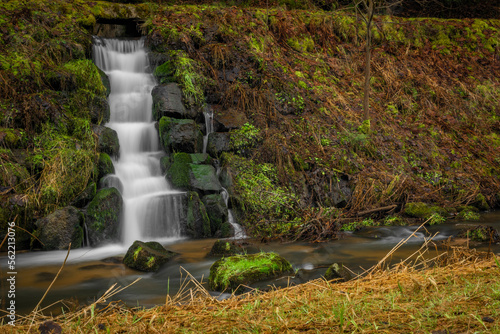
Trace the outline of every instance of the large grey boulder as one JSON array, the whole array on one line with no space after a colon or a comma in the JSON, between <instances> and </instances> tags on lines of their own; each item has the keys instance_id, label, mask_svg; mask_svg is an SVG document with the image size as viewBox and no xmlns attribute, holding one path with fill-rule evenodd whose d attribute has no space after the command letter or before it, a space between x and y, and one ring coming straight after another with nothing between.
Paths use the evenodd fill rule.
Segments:
<instances>
[{"instance_id":1,"label":"large grey boulder","mask_svg":"<svg viewBox=\"0 0 500 334\"><path fill-rule=\"evenodd\" d=\"M216 174L216 171L214 167L210 165L203 165L189 164L190 178L190 186L194 189L196 189L204 193L211 192L218 192L222 190L221 185Z\"/></svg>"},{"instance_id":2,"label":"large grey boulder","mask_svg":"<svg viewBox=\"0 0 500 334\"><path fill-rule=\"evenodd\" d=\"M129 267L141 271L150 272L154 272L158 271L161 265L165 263L177 254L164 248L160 243L152 241L150 242L144 242L136 240L129 248L122 262Z\"/></svg>"},{"instance_id":3,"label":"large grey boulder","mask_svg":"<svg viewBox=\"0 0 500 334\"><path fill-rule=\"evenodd\" d=\"M228 209L224 202L223 197L219 194L211 194L203 197L202 201L205 206L208 216L210 220L210 224L212 235L216 235L218 234L222 237L229 237L231 232L230 225L228 221Z\"/></svg>"},{"instance_id":4,"label":"large grey boulder","mask_svg":"<svg viewBox=\"0 0 500 334\"><path fill-rule=\"evenodd\" d=\"M82 212L72 206L68 206L54 212L43 218L38 220L35 224L37 228L38 239L41 241L43 249L46 250L67 249L71 242L71 248L78 248L82 246L84 233L83 230L83 222L84 220Z\"/></svg>"},{"instance_id":5,"label":"large grey boulder","mask_svg":"<svg viewBox=\"0 0 500 334\"><path fill-rule=\"evenodd\" d=\"M230 140L230 133L226 132L214 132L209 134L208 138L207 149L207 153L214 157L220 157L223 152L231 151Z\"/></svg>"},{"instance_id":6,"label":"large grey boulder","mask_svg":"<svg viewBox=\"0 0 500 334\"><path fill-rule=\"evenodd\" d=\"M97 151L105 153L113 157L118 157L120 148L118 137L116 131L110 128L100 125L95 125L91 128L97 137Z\"/></svg>"},{"instance_id":7,"label":"large grey boulder","mask_svg":"<svg viewBox=\"0 0 500 334\"><path fill-rule=\"evenodd\" d=\"M160 130L160 139L167 153L179 152L192 153L200 153L203 149L203 136L198 125L193 120L183 119L176 119L164 116L160 120L159 126Z\"/></svg>"},{"instance_id":8,"label":"large grey boulder","mask_svg":"<svg viewBox=\"0 0 500 334\"><path fill-rule=\"evenodd\" d=\"M164 116L182 119L195 119L199 117L199 113L195 110L185 108L182 99L182 92L177 83L168 83L168 84L156 86L152 91L153 105L153 116L155 120L160 120Z\"/></svg>"},{"instance_id":9,"label":"large grey boulder","mask_svg":"<svg viewBox=\"0 0 500 334\"><path fill-rule=\"evenodd\" d=\"M90 244L92 246L100 244L106 241L116 241L120 238L118 234L120 217L122 210L123 200L119 191L115 188L106 188L100 190L86 208L85 220Z\"/></svg>"},{"instance_id":10,"label":"large grey boulder","mask_svg":"<svg viewBox=\"0 0 500 334\"><path fill-rule=\"evenodd\" d=\"M206 211L206 209L197 192L188 192L187 197L187 212L185 232L189 237L196 238L202 238L211 236L211 229L209 217Z\"/></svg>"}]
</instances>

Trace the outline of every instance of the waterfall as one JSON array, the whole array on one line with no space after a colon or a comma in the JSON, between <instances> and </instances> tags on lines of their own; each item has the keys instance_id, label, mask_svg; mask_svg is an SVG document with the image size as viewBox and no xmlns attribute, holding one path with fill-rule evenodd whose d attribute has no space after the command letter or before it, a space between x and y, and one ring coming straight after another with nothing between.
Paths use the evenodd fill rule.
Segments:
<instances>
[{"instance_id":1,"label":"waterfall","mask_svg":"<svg viewBox=\"0 0 500 334\"><path fill-rule=\"evenodd\" d=\"M162 174L160 166L160 158L165 154L160 149L159 138L152 115L152 99L151 92L156 83L150 71L149 63L144 45L144 39L127 40L95 38L93 47L94 61L97 66L104 71L109 78L111 90L108 100L110 107L110 122L105 125L117 132L120 145L120 157L113 160L116 175L107 177L103 182L110 186L114 186L121 192L124 203L122 227L122 242L127 246L135 240L146 241L180 237L180 213L182 209L182 197L183 193L172 189Z\"/></svg>"},{"instance_id":2,"label":"waterfall","mask_svg":"<svg viewBox=\"0 0 500 334\"><path fill-rule=\"evenodd\" d=\"M208 139L209 134L213 132L213 110L208 108L202 113L204 114L206 129L206 133L204 137L203 138L203 153L207 153L207 149Z\"/></svg>"}]
</instances>

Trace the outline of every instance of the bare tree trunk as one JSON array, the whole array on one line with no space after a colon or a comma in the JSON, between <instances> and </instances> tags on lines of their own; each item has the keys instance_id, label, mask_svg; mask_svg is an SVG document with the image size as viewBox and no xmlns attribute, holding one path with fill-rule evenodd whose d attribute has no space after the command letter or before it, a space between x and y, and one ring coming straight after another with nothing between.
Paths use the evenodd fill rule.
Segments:
<instances>
[{"instance_id":1,"label":"bare tree trunk","mask_svg":"<svg viewBox=\"0 0 500 334\"><path fill-rule=\"evenodd\" d=\"M374 11L374 4L373 0L368 0L367 16L367 20L365 21L366 25L367 32L366 46L365 69L364 101L363 103L364 115L364 120L370 120L369 102L370 84L371 72L370 74L371 66L370 62L371 58L371 39L372 35L371 31L371 27Z\"/></svg>"}]
</instances>

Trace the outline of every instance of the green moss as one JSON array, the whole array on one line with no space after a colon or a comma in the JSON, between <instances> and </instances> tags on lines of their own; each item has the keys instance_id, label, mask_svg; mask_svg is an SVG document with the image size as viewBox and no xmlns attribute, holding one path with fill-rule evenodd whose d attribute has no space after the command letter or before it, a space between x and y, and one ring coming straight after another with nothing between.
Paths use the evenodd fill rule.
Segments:
<instances>
[{"instance_id":1,"label":"green moss","mask_svg":"<svg viewBox=\"0 0 500 334\"><path fill-rule=\"evenodd\" d=\"M111 221L114 222L118 222L121 209L121 205L116 207L112 206L114 203L109 201L110 198L121 198L120 194L116 188L105 188L100 190L99 190L94 198L89 204L87 208L87 213L92 219L92 223L91 227L94 231L101 232L105 230Z\"/></svg>"},{"instance_id":2,"label":"green moss","mask_svg":"<svg viewBox=\"0 0 500 334\"><path fill-rule=\"evenodd\" d=\"M276 253L262 253L247 255L238 255L224 258L215 262L210 269L209 282L210 287L215 290L223 290L227 289L236 290L242 285L251 283L260 280L272 278L292 271L292 267L290 263Z\"/></svg>"},{"instance_id":3,"label":"green moss","mask_svg":"<svg viewBox=\"0 0 500 334\"><path fill-rule=\"evenodd\" d=\"M174 153L170 158L170 165L167 171L167 176L171 181L173 186L177 188L186 190L190 188L190 170L189 166L192 161L191 156L186 153L181 152L179 153Z\"/></svg>"},{"instance_id":4,"label":"green moss","mask_svg":"<svg viewBox=\"0 0 500 334\"><path fill-rule=\"evenodd\" d=\"M110 174L114 174L115 170L114 169L113 163L110 156L108 154L104 153L100 153L99 155L98 168L98 177L99 179L106 175Z\"/></svg>"},{"instance_id":5,"label":"green moss","mask_svg":"<svg viewBox=\"0 0 500 334\"><path fill-rule=\"evenodd\" d=\"M74 60L67 63L63 65L63 68L70 72L75 78L75 80L79 88L86 90L94 94L98 94L103 95L106 93L106 89L101 79L101 75L98 68L92 61L87 59L81 60Z\"/></svg>"},{"instance_id":6,"label":"green moss","mask_svg":"<svg viewBox=\"0 0 500 334\"><path fill-rule=\"evenodd\" d=\"M315 44L313 40L308 36L304 36L300 38L296 37L293 37L287 40L287 44L294 49L299 52L305 53L306 52L314 52L315 48Z\"/></svg>"},{"instance_id":7,"label":"green moss","mask_svg":"<svg viewBox=\"0 0 500 334\"><path fill-rule=\"evenodd\" d=\"M432 206L425 203L419 202L414 202L412 203L408 203L405 205L404 212L407 215L411 217L417 218L430 219L430 224L440 223L445 219L442 217L448 215L449 211L448 209L437 206Z\"/></svg>"}]
</instances>

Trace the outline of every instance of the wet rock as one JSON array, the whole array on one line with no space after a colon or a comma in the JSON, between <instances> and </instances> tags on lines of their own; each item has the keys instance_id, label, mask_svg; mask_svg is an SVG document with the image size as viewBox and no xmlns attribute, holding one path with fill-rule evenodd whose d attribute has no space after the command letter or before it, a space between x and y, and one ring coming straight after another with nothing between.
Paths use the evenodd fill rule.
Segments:
<instances>
[{"instance_id":1,"label":"wet rock","mask_svg":"<svg viewBox=\"0 0 500 334\"><path fill-rule=\"evenodd\" d=\"M209 253L208 252L208 256L230 256L243 253L243 249L240 244L237 243L233 241L223 240L217 240L212 247Z\"/></svg>"},{"instance_id":2,"label":"wet rock","mask_svg":"<svg viewBox=\"0 0 500 334\"><path fill-rule=\"evenodd\" d=\"M214 132L227 132L231 130L241 128L244 124L248 122L248 119L243 111L235 109L222 109L217 106L213 106L214 111L213 115L214 125Z\"/></svg>"},{"instance_id":3,"label":"wet rock","mask_svg":"<svg viewBox=\"0 0 500 334\"><path fill-rule=\"evenodd\" d=\"M99 182L99 189L108 188L116 188L121 194L123 191L123 185L121 181L117 176L113 174L109 174L101 178Z\"/></svg>"},{"instance_id":4,"label":"wet rock","mask_svg":"<svg viewBox=\"0 0 500 334\"><path fill-rule=\"evenodd\" d=\"M494 227L487 225L461 224L456 226L461 227L456 237L459 238L467 238L474 241L481 242L489 242L490 240L494 243L500 242L500 236L497 230Z\"/></svg>"},{"instance_id":5,"label":"wet rock","mask_svg":"<svg viewBox=\"0 0 500 334\"><path fill-rule=\"evenodd\" d=\"M89 112L92 124L104 124L110 121L110 107L107 99L103 97L95 96L89 105Z\"/></svg>"},{"instance_id":6,"label":"wet rock","mask_svg":"<svg viewBox=\"0 0 500 334\"><path fill-rule=\"evenodd\" d=\"M190 155L186 153L173 153L168 160L163 160L162 164L164 164L166 169L166 175L167 179L171 182L174 187L181 190L191 190L190 182L189 165L191 164L192 160Z\"/></svg>"},{"instance_id":7,"label":"wet rock","mask_svg":"<svg viewBox=\"0 0 500 334\"><path fill-rule=\"evenodd\" d=\"M159 124L160 130L160 139L167 153L177 152L194 153L200 153L203 149L203 136L197 124L193 120L183 119L176 119L168 117L162 117Z\"/></svg>"},{"instance_id":8,"label":"wet rock","mask_svg":"<svg viewBox=\"0 0 500 334\"><path fill-rule=\"evenodd\" d=\"M352 191L349 184L348 180L341 178L335 184L330 194L331 201L332 205L338 208L342 208L346 206L350 201L352 197Z\"/></svg>"},{"instance_id":9,"label":"wet rock","mask_svg":"<svg viewBox=\"0 0 500 334\"><path fill-rule=\"evenodd\" d=\"M100 69L101 68L96 67L101 79L102 83L105 88L105 94L107 98L110 95L111 89L109 78L105 73L105 72Z\"/></svg>"},{"instance_id":10,"label":"wet rock","mask_svg":"<svg viewBox=\"0 0 500 334\"><path fill-rule=\"evenodd\" d=\"M119 151L120 147L116 131L107 127L99 125L95 125L91 128L97 137L97 148L99 152L107 153L109 155L113 157L119 157Z\"/></svg>"},{"instance_id":11,"label":"wet rock","mask_svg":"<svg viewBox=\"0 0 500 334\"><path fill-rule=\"evenodd\" d=\"M116 188L106 188L100 190L86 208L85 219L90 245L93 246L100 244L106 241L119 240L118 231L120 216L123 204L122 197Z\"/></svg>"},{"instance_id":12,"label":"wet rock","mask_svg":"<svg viewBox=\"0 0 500 334\"><path fill-rule=\"evenodd\" d=\"M231 227L228 221L228 210L221 195L219 194L211 194L203 197L202 201L205 206L210 222L211 232L214 236L218 234L222 237L229 237L231 233Z\"/></svg>"},{"instance_id":13,"label":"wet rock","mask_svg":"<svg viewBox=\"0 0 500 334\"><path fill-rule=\"evenodd\" d=\"M76 208L72 206L69 206L62 209L54 211L54 212L36 222L38 237L42 244L43 250L68 249L70 242L72 249L82 247L84 233L83 228L83 224L84 218L82 213Z\"/></svg>"},{"instance_id":14,"label":"wet rock","mask_svg":"<svg viewBox=\"0 0 500 334\"><path fill-rule=\"evenodd\" d=\"M209 134L208 138L207 149L207 153L214 157L220 157L223 152L231 151L230 140L230 133L224 132L214 132Z\"/></svg>"},{"instance_id":15,"label":"wet rock","mask_svg":"<svg viewBox=\"0 0 500 334\"><path fill-rule=\"evenodd\" d=\"M101 153L99 154L98 167L98 179L100 179L105 176L110 174L114 174L115 172L114 166L112 161L109 155L105 153Z\"/></svg>"},{"instance_id":16,"label":"wet rock","mask_svg":"<svg viewBox=\"0 0 500 334\"><path fill-rule=\"evenodd\" d=\"M404 210L405 214L411 217L418 218L422 218L426 219L430 217L434 214L438 214L442 216L448 215L448 210L442 207L429 205L425 203L419 202L412 202L406 204Z\"/></svg>"},{"instance_id":17,"label":"wet rock","mask_svg":"<svg viewBox=\"0 0 500 334\"><path fill-rule=\"evenodd\" d=\"M129 267L140 271L151 272L155 272L159 270L160 266L168 261L177 254L164 248L162 245L157 242L147 242L135 241L128 250L122 262Z\"/></svg>"},{"instance_id":18,"label":"wet rock","mask_svg":"<svg viewBox=\"0 0 500 334\"><path fill-rule=\"evenodd\" d=\"M198 190L204 193L211 192L218 192L222 190L220 183L216 174L216 171L214 167L210 165L201 165L189 164L190 178L190 185L192 189Z\"/></svg>"},{"instance_id":19,"label":"wet rock","mask_svg":"<svg viewBox=\"0 0 500 334\"><path fill-rule=\"evenodd\" d=\"M340 279L340 282L345 282L350 280L353 278L351 273L345 268L344 268L343 264L333 263L327 270L324 276L326 280L339 279Z\"/></svg>"},{"instance_id":20,"label":"wet rock","mask_svg":"<svg viewBox=\"0 0 500 334\"><path fill-rule=\"evenodd\" d=\"M153 98L153 116L155 120L159 120L164 116L181 119L195 119L200 117L200 113L193 109L186 109L182 100L182 92L177 83L169 83L162 85L156 86L151 93Z\"/></svg>"},{"instance_id":21,"label":"wet rock","mask_svg":"<svg viewBox=\"0 0 500 334\"><path fill-rule=\"evenodd\" d=\"M88 204L94 197L96 194L97 188L95 183L94 182L90 182L82 193L81 193L69 204L78 208L82 208Z\"/></svg>"},{"instance_id":22,"label":"wet rock","mask_svg":"<svg viewBox=\"0 0 500 334\"><path fill-rule=\"evenodd\" d=\"M215 262L210 268L209 283L210 288L217 291L229 290L238 291L241 285L247 285L255 282L285 275L293 272L291 264L287 260L275 253L267 253L261 252L261 253L246 255L239 255L223 258Z\"/></svg>"},{"instance_id":23,"label":"wet rock","mask_svg":"<svg viewBox=\"0 0 500 334\"><path fill-rule=\"evenodd\" d=\"M189 192L187 196L187 209L186 226L185 231L187 235L193 238L200 238L209 237L211 234L210 220L206 210L205 206L202 201L201 201L197 192Z\"/></svg>"}]
</instances>

